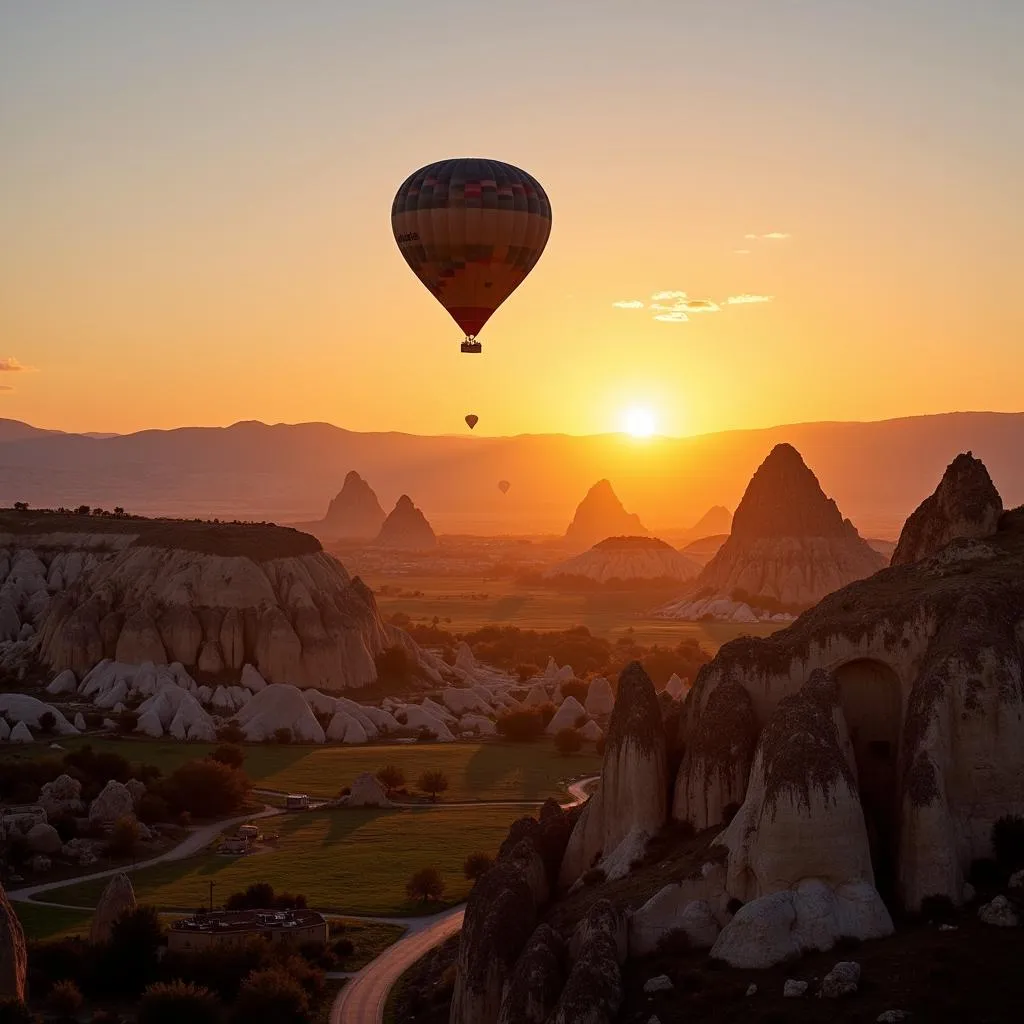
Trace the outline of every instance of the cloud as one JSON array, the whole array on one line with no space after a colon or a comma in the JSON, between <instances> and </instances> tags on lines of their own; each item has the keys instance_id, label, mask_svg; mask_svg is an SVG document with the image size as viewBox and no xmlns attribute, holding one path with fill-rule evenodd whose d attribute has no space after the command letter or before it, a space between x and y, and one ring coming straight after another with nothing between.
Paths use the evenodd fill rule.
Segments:
<instances>
[{"instance_id":1,"label":"cloud","mask_svg":"<svg viewBox=\"0 0 1024 1024\"><path fill-rule=\"evenodd\" d=\"M785 232L774 231L762 234L750 233L744 235L744 240L782 240L791 238L791 233Z\"/></svg>"},{"instance_id":2,"label":"cloud","mask_svg":"<svg viewBox=\"0 0 1024 1024\"><path fill-rule=\"evenodd\" d=\"M773 301L774 296L769 296L754 294L745 293L728 297L726 301L727 305L740 305L765 303Z\"/></svg>"},{"instance_id":3,"label":"cloud","mask_svg":"<svg viewBox=\"0 0 1024 1024\"><path fill-rule=\"evenodd\" d=\"M623 300L612 303L614 308L631 310L635 310L644 308L644 303L639 300Z\"/></svg>"},{"instance_id":4,"label":"cloud","mask_svg":"<svg viewBox=\"0 0 1024 1024\"><path fill-rule=\"evenodd\" d=\"M15 390L13 386L7 385L0 385L0 391L6 392Z\"/></svg>"},{"instance_id":5,"label":"cloud","mask_svg":"<svg viewBox=\"0 0 1024 1024\"><path fill-rule=\"evenodd\" d=\"M734 253L744 255L749 254L752 252L748 247L743 249L737 249L733 250Z\"/></svg>"},{"instance_id":6,"label":"cloud","mask_svg":"<svg viewBox=\"0 0 1024 1024\"><path fill-rule=\"evenodd\" d=\"M14 372L31 371L35 368L21 364L13 355L6 358L0 358L0 372Z\"/></svg>"},{"instance_id":7,"label":"cloud","mask_svg":"<svg viewBox=\"0 0 1024 1024\"><path fill-rule=\"evenodd\" d=\"M690 319L682 309L669 309L665 312L659 313L653 318L657 321L668 323L679 323L686 322Z\"/></svg>"},{"instance_id":8,"label":"cloud","mask_svg":"<svg viewBox=\"0 0 1024 1024\"><path fill-rule=\"evenodd\" d=\"M686 312L693 313L720 312L720 306L716 303L710 300L686 300L685 305Z\"/></svg>"},{"instance_id":9,"label":"cloud","mask_svg":"<svg viewBox=\"0 0 1024 1024\"><path fill-rule=\"evenodd\" d=\"M659 302L669 300L678 300L685 299L687 295L686 291L672 290L656 292L651 298L655 302Z\"/></svg>"}]
</instances>

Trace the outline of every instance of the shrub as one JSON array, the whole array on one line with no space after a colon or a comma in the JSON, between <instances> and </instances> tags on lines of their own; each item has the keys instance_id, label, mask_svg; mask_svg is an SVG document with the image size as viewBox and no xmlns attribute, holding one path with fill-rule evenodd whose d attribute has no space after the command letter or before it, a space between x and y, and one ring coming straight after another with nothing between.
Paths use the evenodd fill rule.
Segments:
<instances>
[{"instance_id":1,"label":"shrub","mask_svg":"<svg viewBox=\"0 0 1024 1024\"><path fill-rule=\"evenodd\" d=\"M160 949L163 937L159 917L154 907L141 905L117 919L111 928L111 937L105 952L103 970L107 986L116 991L134 994L140 991L157 976Z\"/></svg>"},{"instance_id":2,"label":"shrub","mask_svg":"<svg viewBox=\"0 0 1024 1024\"><path fill-rule=\"evenodd\" d=\"M406 891L410 899L417 899L424 903L434 899L439 899L443 896L445 885L442 875L436 867L429 866L421 869L414 873L407 882Z\"/></svg>"},{"instance_id":3,"label":"shrub","mask_svg":"<svg viewBox=\"0 0 1024 1024\"><path fill-rule=\"evenodd\" d=\"M219 1024L221 1018L220 1005L217 999L208 989L179 980L166 983L157 983L148 987L143 994L138 1006L138 1024L180 1024L186 1020L189 1024Z\"/></svg>"},{"instance_id":4,"label":"shrub","mask_svg":"<svg viewBox=\"0 0 1024 1024\"><path fill-rule=\"evenodd\" d=\"M388 764L381 768L377 773L377 778L385 788L389 794L393 791L403 786L405 782L405 777L403 772L398 766Z\"/></svg>"},{"instance_id":5,"label":"shrub","mask_svg":"<svg viewBox=\"0 0 1024 1024\"><path fill-rule=\"evenodd\" d=\"M549 701L536 708L545 729L553 718L557 710L554 704Z\"/></svg>"},{"instance_id":6,"label":"shrub","mask_svg":"<svg viewBox=\"0 0 1024 1024\"><path fill-rule=\"evenodd\" d=\"M1002 817L994 823L992 831L992 842L996 861L1005 872L1009 874L1024 868L1024 817L1011 815Z\"/></svg>"},{"instance_id":7,"label":"shrub","mask_svg":"<svg viewBox=\"0 0 1024 1024\"><path fill-rule=\"evenodd\" d=\"M417 782L417 788L431 796L432 802L436 802L438 794L447 790L449 786L449 782L445 774L437 770L430 770L421 774Z\"/></svg>"},{"instance_id":8,"label":"shrub","mask_svg":"<svg viewBox=\"0 0 1024 1024\"><path fill-rule=\"evenodd\" d=\"M408 654L402 646L395 645L382 650L374 658L378 683L391 687L405 687L411 683L413 676L413 666Z\"/></svg>"},{"instance_id":9,"label":"shrub","mask_svg":"<svg viewBox=\"0 0 1024 1024\"><path fill-rule=\"evenodd\" d=\"M464 875L467 880L475 881L490 869L494 863L494 858L489 854L483 851L475 851L466 857L463 867Z\"/></svg>"},{"instance_id":10,"label":"shrub","mask_svg":"<svg viewBox=\"0 0 1024 1024\"><path fill-rule=\"evenodd\" d=\"M307 1024L309 1013L309 1000L306 992L300 983L281 968L270 968L251 973L242 984L233 1009L231 1020L237 1024Z\"/></svg>"},{"instance_id":11,"label":"shrub","mask_svg":"<svg viewBox=\"0 0 1024 1024\"><path fill-rule=\"evenodd\" d=\"M525 709L523 710L510 712L498 718L496 724L496 732L504 738L514 742L528 742L536 740L543 734L545 726L538 709Z\"/></svg>"},{"instance_id":12,"label":"shrub","mask_svg":"<svg viewBox=\"0 0 1024 1024\"><path fill-rule=\"evenodd\" d=\"M118 819L114 824L106 845L106 851L109 857L122 858L130 856L134 853L139 837L139 829L138 824L134 817L129 814Z\"/></svg>"},{"instance_id":13,"label":"shrub","mask_svg":"<svg viewBox=\"0 0 1024 1024\"><path fill-rule=\"evenodd\" d=\"M171 818L171 813L166 800L157 793L146 792L139 801L137 808L137 815L138 819L148 825L160 822L168 822Z\"/></svg>"},{"instance_id":14,"label":"shrub","mask_svg":"<svg viewBox=\"0 0 1024 1024\"><path fill-rule=\"evenodd\" d=\"M342 937L335 940L331 947L336 956L343 959L353 955L355 951L355 946L351 939Z\"/></svg>"},{"instance_id":15,"label":"shrub","mask_svg":"<svg viewBox=\"0 0 1024 1024\"><path fill-rule=\"evenodd\" d=\"M589 684L579 680L572 680L561 684L561 692L564 699L571 696L578 700L580 704L584 704L586 699L589 688Z\"/></svg>"},{"instance_id":16,"label":"shrub","mask_svg":"<svg viewBox=\"0 0 1024 1024\"><path fill-rule=\"evenodd\" d=\"M245 753L242 747L235 743L222 743L208 756L213 760L225 765L231 768L240 769L244 763L245 759Z\"/></svg>"},{"instance_id":17,"label":"shrub","mask_svg":"<svg viewBox=\"0 0 1024 1024\"><path fill-rule=\"evenodd\" d=\"M593 867L584 872L581 879L585 886L589 886L603 884L606 879L606 874L603 868Z\"/></svg>"},{"instance_id":18,"label":"shrub","mask_svg":"<svg viewBox=\"0 0 1024 1024\"><path fill-rule=\"evenodd\" d=\"M60 1021L75 1020L83 1005L83 997L74 981L66 979L55 983L46 1000L48 1008Z\"/></svg>"},{"instance_id":19,"label":"shrub","mask_svg":"<svg viewBox=\"0 0 1024 1024\"><path fill-rule=\"evenodd\" d=\"M293 734L291 729L287 727L282 727L274 730L273 736L276 743L282 745L287 745L293 743Z\"/></svg>"},{"instance_id":20,"label":"shrub","mask_svg":"<svg viewBox=\"0 0 1024 1024\"><path fill-rule=\"evenodd\" d=\"M582 739L579 733L573 728L566 728L559 731L556 735L554 740L555 746L560 755L567 756L576 753L582 748Z\"/></svg>"},{"instance_id":21,"label":"shrub","mask_svg":"<svg viewBox=\"0 0 1024 1024\"><path fill-rule=\"evenodd\" d=\"M274 906L275 893L271 884L264 882L257 882L250 885L242 892L237 892L230 895L225 902L225 909L231 911L250 909L268 909Z\"/></svg>"},{"instance_id":22,"label":"shrub","mask_svg":"<svg viewBox=\"0 0 1024 1024\"><path fill-rule=\"evenodd\" d=\"M742 907L744 905L742 901L734 897L728 901L726 909L730 915L735 915Z\"/></svg>"},{"instance_id":23,"label":"shrub","mask_svg":"<svg viewBox=\"0 0 1024 1024\"><path fill-rule=\"evenodd\" d=\"M539 674L540 670L537 665L528 663L521 663L516 666L515 671L520 683L524 683Z\"/></svg>"},{"instance_id":24,"label":"shrub","mask_svg":"<svg viewBox=\"0 0 1024 1024\"><path fill-rule=\"evenodd\" d=\"M233 1002L246 978L255 971L273 966L275 952L269 941L262 938L254 938L238 946L228 947L215 947L194 953L168 951L162 961L161 969L164 976L183 980L216 993L225 1003Z\"/></svg>"},{"instance_id":25,"label":"shrub","mask_svg":"<svg viewBox=\"0 0 1024 1024\"><path fill-rule=\"evenodd\" d=\"M217 740L223 743L239 745L243 743L245 739L245 734L241 727L235 722L227 722L216 730Z\"/></svg>"},{"instance_id":26,"label":"shrub","mask_svg":"<svg viewBox=\"0 0 1024 1024\"><path fill-rule=\"evenodd\" d=\"M123 735L129 735L135 732L138 720L138 712L131 709L126 709L118 714L116 721L117 731Z\"/></svg>"},{"instance_id":27,"label":"shrub","mask_svg":"<svg viewBox=\"0 0 1024 1024\"><path fill-rule=\"evenodd\" d=\"M56 727L56 715L51 711L47 711L39 716L38 723L38 727L40 732L45 735L49 735L53 733Z\"/></svg>"},{"instance_id":28,"label":"shrub","mask_svg":"<svg viewBox=\"0 0 1024 1024\"><path fill-rule=\"evenodd\" d=\"M174 810L187 811L196 817L209 818L226 816L238 811L243 805L248 795L249 779L237 769L211 759L203 759L185 763L178 767L162 785L161 793Z\"/></svg>"},{"instance_id":29,"label":"shrub","mask_svg":"<svg viewBox=\"0 0 1024 1024\"><path fill-rule=\"evenodd\" d=\"M57 831L61 839L62 843L66 843L77 836L78 830L77 817L71 813L65 812L50 819L50 823Z\"/></svg>"},{"instance_id":30,"label":"shrub","mask_svg":"<svg viewBox=\"0 0 1024 1024\"><path fill-rule=\"evenodd\" d=\"M922 898L920 912L924 919L938 923L950 922L956 915L956 909L952 901L947 895L935 893Z\"/></svg>"}]
</instances>

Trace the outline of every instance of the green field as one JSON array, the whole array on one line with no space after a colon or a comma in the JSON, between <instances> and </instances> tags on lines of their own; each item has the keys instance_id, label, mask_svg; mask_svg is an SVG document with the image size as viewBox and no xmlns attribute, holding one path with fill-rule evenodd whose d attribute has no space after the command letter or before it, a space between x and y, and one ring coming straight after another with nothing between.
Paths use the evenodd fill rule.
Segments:
<instances>
[{"instance_id":1,"label":"green field","mask_svg":"<svg viewBox=\"0 0 1024 1024\"><path fill-rule=\"evenodd\" d=\"M535 800L566 795L565 782L600 771L600 758L591 751L564 758L548 740L532 744L514 744L501 742L438 744L377 744L359 747L261 744L245 745L245 770L257 788L304 792L320 797L334 797L361 772L375 772L387 763L399 766L405 772L408 787L413 790L417 777L426 770L440 770L448 776L450 787L441 800ZM156 765L167 775L182 763L207 755L213 745L158 740L85 738L61 740L67 751L88 743L97 751L117 752L131 761ZM5 752L7 758L53 756L53 752L41 745Z\"/></svg>"},{"instance_id":2,"label":"green field","mask_svg":"<svg viewBox=\"0 0 1024 1024\"><path fill-rule=\"evenodd\" d=\"M138 900L165 910L191 911L209 901L211 881L215 905L257 881L269 882L277 890L304 894L312 908L345 914L382 915L429 913L465 899L471 885L461 875L465 855L478 849L495 853L513 820L524 812L511 807L458 808L440 807L391 811L341 809L286 816L273 820L281 836L275 849L235 858L209 854L139 870L131 875ZM413 872L427 865L439 868L447 884L444 903L424 906L407 901L405 884ZM46 893L47 900L82 907L94 907L109 880L101 879L69 885Z\"/></svg>"},{"instance_id":3,"label":"green field","mask_svg":"<svg viewBox=\"0 0 1024 1024\"><path fill-rule=\"evenodd\" d=\"M68 910L38 905L28 902L12 901L11 905L20 921L28 939L46 939L85 934L88 931L92 915L90 911Z\"/></svg>"},{"instance_id":4,"label":"green field","mask_svg":"<svg viewBox=\"0 0 1024 1024\"><path fill-rule=\"evenodd\" d=\"M558 630L584 624L594 634L615 640L632 627L635 642L646 645L674 646L684 639L696 638L707 652L714 655L722 644L741 635L768 636L779 626L678 622L653 618L650 612L675 597L674 591L612 590L568 592L536 586L525 586L505 578L382 575L370 572L361 576L374 590L379 609L385 617L400 611L417 620L441 619L443 627L462 633L488 626L514 626L525 629ZM381 586L401 587L402 596L378 593ZM422 597L410 596L420 590Z\"/></svg>"}]
</instances>

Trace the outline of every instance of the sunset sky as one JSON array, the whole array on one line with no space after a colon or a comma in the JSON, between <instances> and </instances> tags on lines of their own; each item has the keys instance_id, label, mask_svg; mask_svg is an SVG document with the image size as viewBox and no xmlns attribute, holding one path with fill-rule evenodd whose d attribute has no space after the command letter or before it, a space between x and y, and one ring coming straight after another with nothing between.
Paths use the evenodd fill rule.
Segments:
<instances>
[{"instance_id":1,"label":"sunset sky","mask_svg":"<svg viewBox=\"0 0 1024 1024\"><path fill-rule=\"evenodd\" d=\"M459 0L147 0L0 0L0 415L60 429L122 431L189 424L323 420L354 429L456 433L467 411L480 415L477 433L604 432L651 415L658 433L682 434L819 419L865 419L958 409L1024 409L1024 199L1024 2L1012 0L528 0L503 5ZM505 159L532 172L549 192L554 224L548 248L531 276L484 329L482 357L459 354L460 332L402 262L388 225L393 192L414 168L447 156Z\"/></svg>"}]
</instances>

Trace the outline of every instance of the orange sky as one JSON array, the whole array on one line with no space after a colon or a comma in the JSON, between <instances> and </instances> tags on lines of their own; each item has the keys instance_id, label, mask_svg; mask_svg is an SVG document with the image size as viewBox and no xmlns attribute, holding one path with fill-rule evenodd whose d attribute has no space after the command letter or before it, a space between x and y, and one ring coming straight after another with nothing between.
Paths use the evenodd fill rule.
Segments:
<instances>
[{"instance_id":1,"label":"orange sky","mask_svg":"<svg viewBox=\"0 0 1024 1024\"><path fill-rule=\"evenodd\" d=\"M872 419L948 409L1022 409L1024 315L1016 298L1021 278L1024 75L1012 42L1024 33L1024 5L823 0L817 4L523 1L515 19L456 0L419 10L395 0L366 5L245 3L146 5L101 0L89 6L0 3L0 354L35 370L0 369L0 415L65 429L125 431L190 423L324 420L360 430L457 431L469 410L480 415L479 433L617 430L630 406L650 407L663 433L679 434L816 419ZM412 276L395 248L388 222L393 191L413 168L450 155L487 155L519 164L545 184L555 213L551 241L533 275L486 326L481 358L459 354L460 332ZM718 303L742 293L772 297L671 323L612 304L668 291Z\"/></svg>"}]
</instances>

